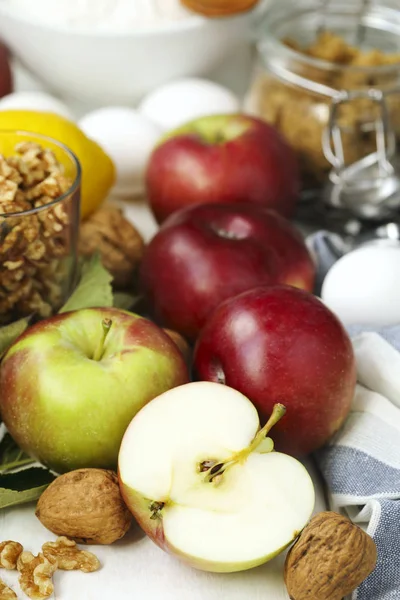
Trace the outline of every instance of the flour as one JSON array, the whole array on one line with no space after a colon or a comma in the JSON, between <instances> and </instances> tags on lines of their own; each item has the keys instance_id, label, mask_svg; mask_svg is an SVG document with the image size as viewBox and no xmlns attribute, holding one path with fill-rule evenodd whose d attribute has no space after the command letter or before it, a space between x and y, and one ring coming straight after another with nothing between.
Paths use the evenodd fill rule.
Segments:
<instances>
[{"instance_id":1,"label":"flour","mask_svg":"<svg viewBox=\"0 0 400 600\"><path fill-rule=\"evenodd\" d=\"M8 10L14 13L19 13L37 22L49 24L69 26L73 28L89 27L104 30L118 30L154 26L188 17L192 14L182 6L179 0L0 0L0 3L7 6Z\"/></svg>"}]
</instances>

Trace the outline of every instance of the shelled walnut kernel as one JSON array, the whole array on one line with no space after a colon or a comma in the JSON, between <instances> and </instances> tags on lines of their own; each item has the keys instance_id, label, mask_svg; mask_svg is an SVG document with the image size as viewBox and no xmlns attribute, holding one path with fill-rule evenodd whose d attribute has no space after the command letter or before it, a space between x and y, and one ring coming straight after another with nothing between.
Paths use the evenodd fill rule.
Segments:
<instances>
[{"instance_id":1,"label":"shelled walnut kernel","mask_svg":"<svg viewBox=\"0 0 400 600\"><path fill-rule=\"evenodd\" d=\"M59 570L79 570L85 573L94 572L100 568L100 563L96 556L90 552L78 549L76 542L64 536L59 536L55 542L48 542L43 545L42 548L43 555L49 560L55 560Z\"/></svg>"},{"instance_id":2,"label":"shelled walnut kernel","mask_svg":"<svg viewBox=\"0 0 400 600\"><path fill-rule=\"evenodd\" d=\"M22 590L27 596L33 600L43 600L52 595L54 588L52 581L52 576L57 568L57 560L45 558L43 554L39 553L36 557L30 552L23 551L18 560L17 568L20 573L19 583Z\"/></svg>"},{"instance_id":3,"label":"shelled walnut kernel","mask_svg":"<svg viewBox=\"0 0 400 600\"><path fill-rule=\"evenodd\" d=\"M0 568L4 568L8 570L12 570L16 569L18 559L23 550L22 544L12 541L5 541L0 543Z\"/></svg>"},{"instance_id":4,"label":"shelled walnut kernel","mask_svg":"<svg viewBox=\"0 0 400 600\"><path fill-rule=\"evenodd\" d=\"M17 599L17 596L14 591L10 588L0 579L0 600L13 600Z\"/></svg>"},{"instance_id":5,"label":"shelled walnut kernel","mask_svg":"<svg viewBox=\"0 0 400 600\"><path fill-rule=\"evenodd\" d=\"M41 211L23 215L19 213L46 206L71 189L72 181L63 174L63 168L52 151L44 148L35 142L22 142L15 147L15 154L7 157L0 155L0 326L23 316L35 313L42 317L47 317L62 304L63 296L63 283L65 276L65 259L69 256L70 244L69 233L70 217L67 206L63 203L56 204Z\"/></svg>"},{"instance_id":6,"label":"shelled walnut kernel","mask_svg":"<svg viewBox=\"0 0 400 600\"><path fill-rule=\"evenodd\" d=\"M57 569L64 570L79 570L85 573L94 572L100 568L100 563L95 555L85 550L80 550L75 542L66 537L60 537L54 542L48 542L42 545L42 552L35 556L30 552L25 551L20 543L8 540L0 543L0 567L12 570L17 569L20 574L19 581L21 589L31 600L44 600L53 594L54 590L52 576ZM18 597L0 578L0 600L12 600Z\"/></svg>"}]
</instances>

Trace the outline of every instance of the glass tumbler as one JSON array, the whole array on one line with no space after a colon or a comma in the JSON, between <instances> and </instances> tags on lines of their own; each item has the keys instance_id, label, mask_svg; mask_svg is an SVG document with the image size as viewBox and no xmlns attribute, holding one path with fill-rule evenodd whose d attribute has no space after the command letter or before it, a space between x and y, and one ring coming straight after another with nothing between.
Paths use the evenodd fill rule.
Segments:
<instances>
[{"instance_id":1,"label":"glass tumbler","mask_svg":"<svg viewBox=\"0 0 400 600\"><path fill-rule=\"evenodd\" d=\"M77 157L64 145L51 138L30 132L3 130L0 134L0 326L9 324L23 317L34 315L39 318L46 318L58 311L71 293L76 283L77 273L77 250L80 216L80 200L81 168Z\"/></svg>"}]
</instances>

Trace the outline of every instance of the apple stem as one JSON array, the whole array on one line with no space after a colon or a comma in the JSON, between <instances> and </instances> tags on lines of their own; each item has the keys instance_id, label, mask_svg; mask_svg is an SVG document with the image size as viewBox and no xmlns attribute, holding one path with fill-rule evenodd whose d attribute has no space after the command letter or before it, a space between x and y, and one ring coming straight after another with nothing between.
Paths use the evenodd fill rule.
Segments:
<instances>
[{"instance_id":1,"label":"apple stem","mask_svg":"<svg viewBox=\"0 0 400 600\"><path fill-rule=\"evenodd\" d=\"M97 346L93 355L93 361L100 361L102 358L104 353L106 340L112 325L112 319L107 318L102 321L102 334Z\"/></svg>"},{"instance_id":2,"label":"apple stem","mask_svg":"<svg viewBox=\"0 0 400 600\"><path fill-rule=\"evenodd\" d=\"M281 404L275 404L271 415L264 427L259 431L250 445L247 451L248 454L252 453L267 436L272 427L276 425L286 413L286 407Z\"/></svg>"}]
</instances>

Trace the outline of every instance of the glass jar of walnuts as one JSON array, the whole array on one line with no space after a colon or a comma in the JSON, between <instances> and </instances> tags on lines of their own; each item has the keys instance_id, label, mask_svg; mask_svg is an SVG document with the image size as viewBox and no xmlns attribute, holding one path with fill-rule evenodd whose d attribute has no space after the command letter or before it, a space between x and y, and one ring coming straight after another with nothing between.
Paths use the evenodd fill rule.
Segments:
<instances>
[{"instance_id":1,"label":"glass jar of walnuts","mask_svg":"<svg viewBox=\"0 0 400 600\"><path fill-rule=\"evenodd\" d=\"M0 131L0 327L25 316L35 315L42 318L48 317L60 308L71 292L76 282L77 270L77 249L79 222L81 169L78 160L69 149L52 139L27 132Z\"/></svg>"},{"instance_id":2,"label":"glass jar of walnuts","mask_svg":"<svg viewBox=\"0 0 400 600\"><path fill-rule=\"evenodd\" d=\"M307 0L297 3L282 1L275 3L258 28L258 65L247 101L247 109L278 128L296 151L300 164L304 189L317 191L317 196L321 198L321 189L328 189L329 195L324 198L332 204L345 205L366 217L380 217L388 210L399 211L400 195L398 183L399 167L396 148L400 135L400 15L398 0L386 0L374 2L367 0Z\"/></svg>"}]
</instances>

